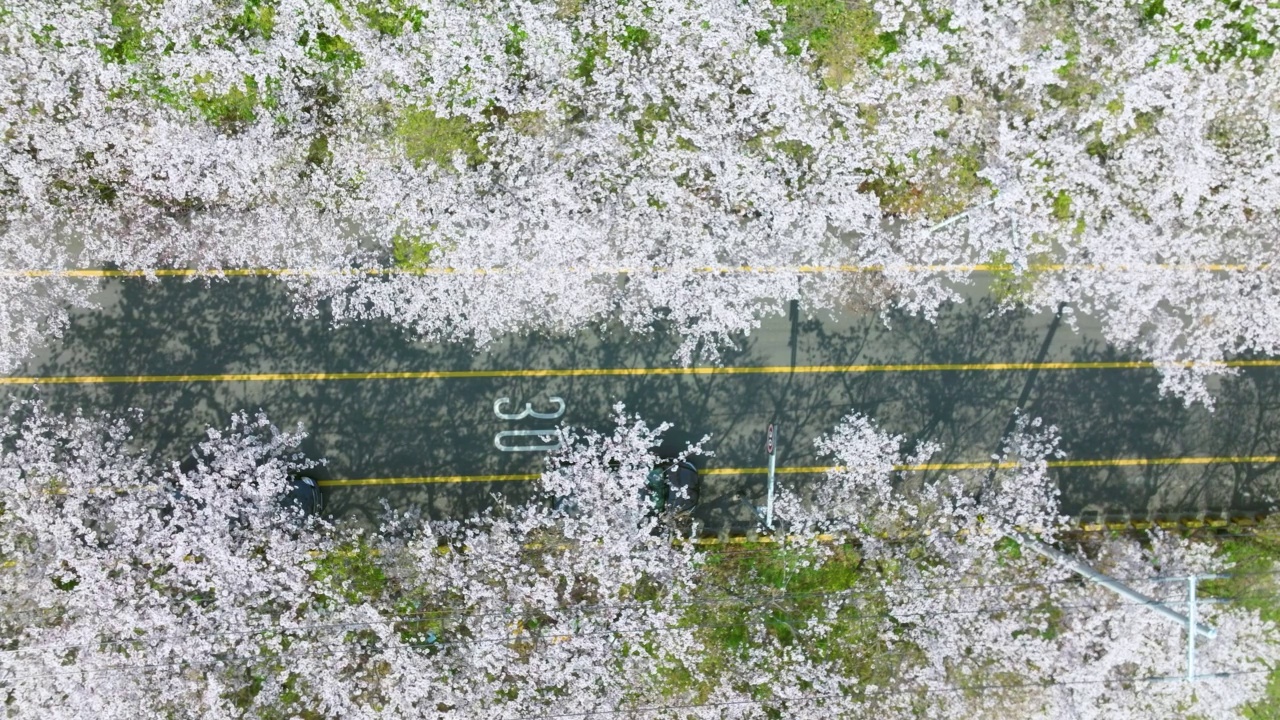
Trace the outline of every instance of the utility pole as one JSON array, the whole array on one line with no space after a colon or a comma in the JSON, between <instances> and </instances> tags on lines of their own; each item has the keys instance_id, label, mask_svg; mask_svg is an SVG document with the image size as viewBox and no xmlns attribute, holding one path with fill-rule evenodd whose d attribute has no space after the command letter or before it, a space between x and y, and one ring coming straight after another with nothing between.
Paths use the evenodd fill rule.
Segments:
<instances>
[{"instance_id":1,"label":"utility pole","mask_svg":"<svg viewBox=\"0 0 1280 720\"><path fill-rule=\"evenodd\" d=\"M1184 580L1188 583L1188 612L1187 616L1188 638L1185 680L1192 681L1200 677L1205 677L1196 673L1196 635L1201 633L1190 632L1191 626L1200 627L1197 622L1199 601L1197 594L1197 584L1199 580L1216 579L1225 579L1227 575L1215 574L1192 574L1184 578L1161 578L1158 582L1180 582Z\"/></svg>"},{"instance_id":2,"label":"utility pole","mask_svg":"<svg viewBox=\"0 0 1280 720\"><path fill-rule=\"evenodd\" d=\"M1022 533L1014 533L1013 537L1029 549L1073 571L1090 581L1140 605L1148 607L1154 611L1188 628L1188 678L1193 677L1195 635L1202 635L1212 640L1218 634L1215 628L1196 622L1196 606L1195 583L1197 578L1208 579L1222 576L1199 575L1188 578L1190 585L1189 615L1183 615L1167 605L1136 590L1115 579L1100 572L1080 560Z\"/></svg>"}]
</instances>

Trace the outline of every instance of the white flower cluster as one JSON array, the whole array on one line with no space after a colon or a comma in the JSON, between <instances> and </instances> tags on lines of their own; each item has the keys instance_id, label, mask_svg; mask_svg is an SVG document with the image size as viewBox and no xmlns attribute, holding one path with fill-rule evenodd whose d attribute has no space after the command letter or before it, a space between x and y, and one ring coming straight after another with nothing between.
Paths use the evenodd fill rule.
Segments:
<instances>
[{"instance_id":1,"label":"white flower cluster","mask_svg":"<svg viewBox=\"0 0 1280 720\"><path fill-rule=\"evenodd\" d=\"M338 320L387 317L426 337L487 342L500 334L537 329L572 330L613 316L638 329L666 316L685 336L677 359L687 362L798 298L808 311L830 310L850 299L932 315L969 272L923 268L1001 260L1031 276L1020 301L1097 316L1108 341L1158 362L1166 391L1208 402L1203 379L1227 353L1277 351L1274 238L1280 225L1277 159L1280 77L1272 61L1280 10L1266 4L961 2L943 8L914 0L854 4L721 0L414 2L247 0L243 3L25 0L7 5L1 34L0 197L4 238L65 238L66 264L222 268L247 265L338 270L384 263L391 254L422 274L325 276L295 281L304 305L330 297ZM795 272L796 267L883 266L877 275ZM50 313L37 306L5 320L10 336ZM995 198L965 223L931 232L933 222ZM30 259L4 253L5 269L30 269Z\"/></svg>"},{"instance_id":2,"label":"white flower cluster","mask_svg":"<svg viewBox=\"0 0 1280 720\"><path fill-rule=\"evenodd\" d=\"M539 482L540 496L522 505L501 504L476 519L428 522L405 515L390 517L377 535L340 528L280 503L292 476L313 466L296 452L300 434L280 432L261 416L237 415L226 430L210 430L188 460L165 467L129 451L129 421L49 415L38 403L19 403L0 421L0 699L11 717L286 716L492 718L631 711L672 718L761 718L802 711L843 716L960 718L1002 713L1028 717L1170 717L1190 708L1228 718L1261 695L1280 652L1276 629L1241 607L1205 604L1200 618L1217 626L1219 637L1200 648L1202 672L1230 674L1189 686L1146 682L1149 676L1178 674L1182 648L1167 620L1078 582L1001 535L1011 522L1029 528L1055 520L1022 502L1051 506L1039 475L1056 446L1052 431L1025 420L1015 430L999 460L1017 459L978 495L965 483L888 486L900 443L855 414L819 444L849 466L821 485L822 508L806 519L798 501L785 506L793 533L776 545L700 550L651 516L641 495L662 431L618 409L612 433L561 431L564 444ZM1162 599L1178 588L1149 581L1150 576L1224 570L1225 563L1204 545L1157 533L1146 546L1118 538L1087 548L1097 566ZM805 584L830 571L848 578L830 590L813 591ZM918 537L893 540L882 532L892 523ZM818 532L835 529L860 543L832 542Z\"/></svg>"}]
</instances>

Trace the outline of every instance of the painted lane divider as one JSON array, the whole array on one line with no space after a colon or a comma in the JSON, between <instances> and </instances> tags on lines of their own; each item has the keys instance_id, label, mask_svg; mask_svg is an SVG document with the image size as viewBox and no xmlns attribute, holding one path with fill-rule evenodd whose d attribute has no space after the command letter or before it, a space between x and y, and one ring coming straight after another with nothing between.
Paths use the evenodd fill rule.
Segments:
<instances>
[{"instance_id":1,"label":"painted lane divider","mask_svg":"<svg viewBox=\"0 0 1280 720\"><path fill-rule=\"evenodd\" d=\"M1280 463L1280 456L1211 456L1207 457L1144 458L1130 458L1048 461L1048 467L1054 469L1093 467L1121 467L1179 465L1244 464L1263 464ZM481 482L526 482L536 480L540 477L539 473L492 475L463 475L322 480L318 483L323 487L343 487L397 485L453 484ZM895 465L893 470L903 472L976 470L992 468L992 462L957 462ZM744 467L740 468L713 468L700 471L705 476L767 475L768 467ZM843 470L844 466L795 466L775 468L777 474L819 474L834 470ZM1019 464L1011 462L994 464L998 469L1012 469Z\"/></svg>"},{"instance_id":2,"label":"painted lane divider","mask_svg":"<svg viewBox=\"0 0 1280 720\"><path fill-rule=\"evenodd\" d=\"M721 375L899 373L912 372L991 372L996 371L1154 369L1161 365L1152 361L1101 361L1093 362L934 363L918 364L866 364L794 366L607 368L565 368L372 372L231 373L221 374L26 376L0 377L0 385L205 383L224 382L315 382L338 381L468 379L522 377L583 377ZM1168 363L1172 366L1238 368L1280 367L1280 357L1267 359Z\"/></svg>"}]
</instances>

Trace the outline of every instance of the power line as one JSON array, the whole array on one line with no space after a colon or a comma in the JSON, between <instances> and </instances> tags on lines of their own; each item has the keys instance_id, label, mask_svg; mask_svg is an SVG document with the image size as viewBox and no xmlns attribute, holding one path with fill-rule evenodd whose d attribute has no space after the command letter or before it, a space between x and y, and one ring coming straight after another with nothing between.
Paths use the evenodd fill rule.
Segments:
<instances>
[{"instance_id":1,"label":"power line","mask_svg":"<svg viewBox=\"0 0 1280 720\"><path fill-rule=\"evenodd\" d=\"M744 705L784 704L795 702L812 702L828 699L849 697L844 693L825 693L812 695L784 698L748 699L702 703L647 706L606 710L524 716L518 720L563 720L630 713L646 713L716 707L728 707ZM1104 684L1130 682L1162 682L1171 678L1162 677L1127 678L1086 680L966 685L937 685L920 688L902 689L888 689L863 693L862 698L927 692L967 692L988 690L1033 688L1042 689L1051 687ZM1196 679L1216 679L1271 672L1268 670L1234 670L1201 676Z\"/></svg>"},{"instance_id":2,"label":"power line","mask_svg":"<svg viewBox=\"0 0 1280 720\"><path fill-rule=\"evenodd\" d=\"M562 633L530 633L526 636L536 642L543 642L545 637L553 643L567 642L575 638L701 630L768 625L764 620L741 620L715 624L701 623L687 624L682 621L672 625ZM913 616L965 615L997 614L1017 610L1039 610L1039 607L1028 608L1024 605L1007 605L1002 607L959 610L928 609L917 611L884 611L863 614L859 619L896 619ZM146 666L118 665L76 670L13 676L9 680L17 680L68 675L91 675L115 672L182 667L180 663ZM486 637L457 641L403 642L404 647L429 647L440 649L496 643L517 643L522 636L513 634L496 637ZM324 628L335 631L347 631L403 622L391 619L386 620L301 626L294 628L281 627L277 629L287 630ZM346 643L320 642L315 644L306 652L266 654L237 658L242 661L253 659L275 659L282 656L313 657L317 652L346 647ZM1114 603L1078 603L1052 606L1059 609L1094 609L1107 610L1145 608L1147 603L1118 602ZM227 634L253 634L264 631L235 632L222 631L213 633L198 633L166 636L170 638L185 638ZM87 647L89 643L48 648L57 650ZM114 644L145 644L146 640L138 639ZM762 608L772 603L747 604L746 608ZM483 613L474 617L494 616L500 613ZM1223 600L1241 599L1252 596L1234 596Z\"/></svg>"},{"instance_id":3,"label":"power line","mask_svg":"<svg viewBox=\"0 0 1280 720\"><path fill-rule=\"evenodd\" d=\"M450 608L436 611L403 614L372 621L333 623L317 623L289 626L277 624L256 628L213 631L202 635L249 635L328 628L350 629L354 627L365 627L456 618L481 618L498 616L519 617L521 613L513 610L470 614L465 608ZM727 605L757 607L783 599L881 596L886 590L881 589L852 589L766 593L745 596L731 595L672 600L668 607L685 607ZM966 585L939 584L895 586L893 590L922 593L928 595L938 591L1006 589L1024 587L1050 587L1079 584L1079 578L1068 577L1057 581L1028 581ZM0 656L46 649L67 649L96 645L117 646L146 644L150 640L183 637L187 635L164 635L150 639L136 638L61 645L39 645L0 651ZM597 603L572 606L571 610L608 612L647 607L649 603L644 600L627 603ZM1241 577L1274 575L1280 574L1279 570L1224 574L1227 579ZM1125 582L1147 582L1168 579L1161 576L1118 578ZM1234 596L1226 599L1243 598L1247 596ZM40 612L33 610L20 612Z\"/></svg>"},{"instance_id":4,"label":"power line","mask_svg":"<svg viewBox=\"0 0 1280 720\"><path fill-rule=\"evenodd\" d=\"M280 630L300 630L329 627L348 628L354 626L387 624L405 622L423 622L432 619L446 619L456 617L479 618L497 616L517 617L520 613L513 611L470 613L464 608L451 608L434 611L402 614L373 621L352 623L317 623L289 626L275 624L258 628L216 631L212 634L224 635L243 634L250 635L276 632ZM753 595L726 595L718 597L703 597L672 601L669 606L680 607L707 606L729 604L749 604L755 600L771 602L786 598L816 598L836 596L857 597L877 596L883 593L883 589L842 589L825 591L763 592ZM928 593L935 591L1006 589L1016 587L1045 587L1079 583L1078 579L1071 577L1058 581L1037 581L968 585L907 585L904 590ZM625 603L596 603L573 606L574 610L600 611L604 612L646 607L650 604L644 600ZM81 643L72 645L48 646L30 646L16 650L0 651L1 655L37 649L83 647L91 643ZM143 644L143 639L128 639L119 641L107 641L93 644ZM42 612L37 610L17 611L28 613Z\"/></svg>"}]
</instances>

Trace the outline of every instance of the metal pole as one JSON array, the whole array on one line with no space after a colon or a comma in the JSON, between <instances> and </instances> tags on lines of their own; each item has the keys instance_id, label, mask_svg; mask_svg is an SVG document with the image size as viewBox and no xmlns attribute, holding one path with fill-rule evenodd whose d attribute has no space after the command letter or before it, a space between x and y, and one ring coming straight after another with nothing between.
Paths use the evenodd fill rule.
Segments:
<instances>
[{"instance_id":1,"label":"metal pole","mask_svg":"<svg viewBox=\"0 0 1280 720\"><path fill-rule=\"evenodd\" d=\"M775 486L776 450L776 438L770 450L768 461L768 482L766 506L766 514L765 523L768 528L773 529L772 517Z\"/></svg>"},{"instance_id":2,"label":"metal pole","mask_svg":"<svg viewBox=\"0 0 1280 720\"><path fill-rule=\"evenodd\" d=\"M1197 611L1196 602L1196 595L1197 577L1193 574L1187 578L1189 586L1188 635L1187 666L1187 681L1195 679L1195 658L1196 634L1193 630L1196 624Z\"/></svg>"},{"instance_id":3,"label":"metal pole","mask_svg":"<svg viewBox=\"0 0 1280 720\"><path fill-rule=\"evenodd\" d=\"M993 204L995 200L994 198L968 209L929 228L928 232L934 232L961 220L968 216L970 213Z\"/></svg>"},{"instance_id":4,"label":"metal pole","mask_svg":"<svg viewBox=\"0 0 1280 720\"><path fill-rule=\"evenodd\" d=\"M1194 603L1191 610L1191 617L1185 616L1153 598L1149 597L1098 571L1077 559L1021 533L1015 533L1014 537L1025 546L1043 556L1061 564L1090 581L1138 604L1143 605L1189 629L1195 628L1189 635L1193 636L1197 633L1209 638L1216 637L1217 629L1194 622ZM1189 650L1189 658L1193 657L1193 650ZM1194 602L1194 589L1192 597Z\"/></svg>"}]
</instances>

